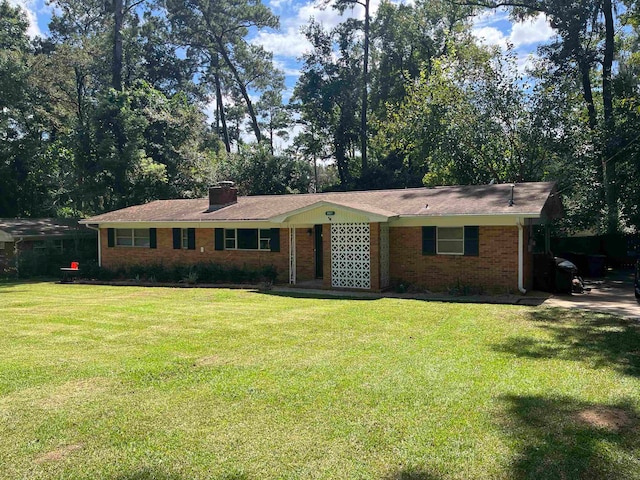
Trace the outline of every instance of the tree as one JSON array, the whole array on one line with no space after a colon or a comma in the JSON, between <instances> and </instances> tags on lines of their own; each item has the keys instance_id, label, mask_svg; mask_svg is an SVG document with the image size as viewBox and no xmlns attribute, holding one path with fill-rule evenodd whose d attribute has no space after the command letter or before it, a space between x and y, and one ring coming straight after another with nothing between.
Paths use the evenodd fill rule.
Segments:
<instances>
[{"instance_id":1,"label":"tree","mask_svg":"<svg viewBox=\"0 0 640 480\"><path fill-rule=\"evenodd\" d=\"M308 163L288 156L275 156L271 154L269 146L264 144L243 145L237 154L233 154L220 159L217 165L217 179L222 180L233 179L237 186L240 194L245 195L263 195L270 194L303 193L308 192L311 178L311 173Z\"/></svg>"},{"instance_id":2,"label":"tree","mask_svg":"<svg viewBox=\"0 0 640 480\"><path fill-rule=\"evenodd\" d=\"M364 7L363 36L362 73L361 97L360 120L360 129L361 171L362 175L366 175L368 170L367 151L368 144L367 131L368 91L369 73L368 69L369 63L370 29L370 0L337 0L333 3L333 7L342 13L347 9L358 5Z\"/></svg>"},{"instance_id":3,"label":"tree","mask_svg":"<svg viewBox=\"0 0 640 480\"><path fill-rule=\"evenodd\" d=\"M353 41L354 31L348 23L340 25L331 32L326 32L320 24L312 21L305 31L306 36L313 46L313 51L303 56L302 72L294 91L294 101L298 103L302 123L305 127L306 133L327 143L327 148L335 160L341 187L346 189L353 185L353 174L358 172L353 165L355 151L359 138L359 124L357 116L360 95L359 84L361 56ZM314 148L316 152L322 149ZM334 47L338 50L334 54Z\"/></svg>"},{"instance_id":4,"label":"tree","mask_svg":"<svg viewBox=\"0 0 640 480\"><path fill-rule=\"evenodd\" d=\"M262 121L259 126L268 133L269 142L271 154L274 155L274 135L285 140L289 139L289 129L293 124L291 110L284 105L282 101L282 91L284 88L284 81L271 89L265 91L262 95L258 103L258 107Z\"/></svg>"},{"instance_id":5,"label":"tree","mask_svg":"<svg viewBox=\"0 0 640 480\"><path fill-rule=\"evenodd\" d=\"M554 75L570 75L577 79L581 85L584 104L587 114L587 126L598 141L598 176L601 180L606 216L606 230L611 233L616 232L619 226L618 192L616 170L617 157L616 152L619 142L616 132L616 123L613 93L613 65L616 55L616 44L615 39L617 24L612 0L569 3L557 0L529 0L517 1L493 1L467 2L465 3L488 8L509 8L514 18L521 19L544 14L558 34L559 40L548 46L541 48L541 52L550 60L555 69ZM591 82L594 77L600 77L601 94L597 95Z\"/></svg>"},{"instance_id":6,"label":"tree","mask_svg":"<svg viewBox=\"0 0 640 480\"><path fill-rule=\"evenodd\" d=\"M490 52L473 46L466 48L451 49L449 54L433 61L429 71L424 70L418 82L408 87L406 99L381 124L377 142L383 147L389 138L391 152L405 159L405 169L423 174L425 185L468 184L480 184L494 182L522 182L542 179L547 151L539 146L546 144L545 132L538 128L532 100L525 93L517 73L517 65L514 56L503 57L498 51Z\"/></svg>"},{"instance_id":7,"label":"tree","mask_svg":"<svg viewBox=\"0 0 640 480\"><path fill-rule=\"evenodd\" d=\"M179 42L200 52L201 58L206 60L210 67L208 72L216 81L216 91L220 89L218 60L225 66L244 100L256 140L260 142L262 137L253 103L249 94L249 88L255 84L260 89L259 82L264 79L264 75L270 75L273 65L270 55L260 47L248 44L245 38L251 28L278 28L278 19L258 0L166 0L167 13ZM220 99L218 105L222 113L222 103Z\"/></svg>"}]
</instances>

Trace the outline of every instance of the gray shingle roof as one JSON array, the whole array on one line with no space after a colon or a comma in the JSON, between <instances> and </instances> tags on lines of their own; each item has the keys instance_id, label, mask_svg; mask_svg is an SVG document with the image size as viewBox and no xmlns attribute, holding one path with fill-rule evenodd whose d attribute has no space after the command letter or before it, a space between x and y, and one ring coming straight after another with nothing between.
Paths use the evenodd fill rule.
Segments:
<instances>
[{"instance_id":1,"label":"gray shingle roof","mask_svg":"<svg viewBox=\"0 0 640 480\"><path fill-rule=\"evenodd\" d=\"M110 212L83 220L82 223L196 221L241 221L245 220L264 221L324 202L389 217L396 216L502 215L540 215L547 202L555 195L555 182L532 182L516 184L514 191L514 204L510 207L511 184L502 184L471 186L457 186L350 192L333 192L317 194L264 195L238 197L237 203L209 212L208 199L159 200Z\"/></svg>"},{"instance_id":2,"label":"gray shingle roof","mask_svg":"<svg viewBox=\"0 0 640 480\"><path fill-rule=\"evenodd\" d=\"M88 229L79 225L77 219L58 219L48 218L26 219L23 218L11 219L4 218L0 220L0 230L10 235L15 238L26 238L67 237L77 235L95 235L95 233Z\"/></svg>"}]
</instances>

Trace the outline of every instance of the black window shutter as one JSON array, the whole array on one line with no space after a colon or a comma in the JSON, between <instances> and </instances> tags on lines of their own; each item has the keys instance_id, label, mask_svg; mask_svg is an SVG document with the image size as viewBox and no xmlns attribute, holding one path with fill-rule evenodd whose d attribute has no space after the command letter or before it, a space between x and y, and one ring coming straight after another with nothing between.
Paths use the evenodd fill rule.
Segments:
<instances>
[{"instance_id":1,"label":"black window shutter","mask_svg":"<svg viewBox=\"0 0 640 480\"><path fill-rule=\"evenodd\" d=\"M280 229L278 228L273 228L271 229L270 240L270 248L271 252L280 252Z\"/></svg>"},{"instance_id":2,"label":"black window shutter","mask_svg":"<svg viewBox=\"0 0 640 480\"><path fill-rule=\"evenodd\" d=\"M187 233L188 241L188 249L191 250L195 250L196 246L195 245L195 228L189 228Z\"/></svg>"},{"instance_id":3,"label":"black window shutter","mask_svg":"<svg viewBox=\"0 0 640 480\"><path fill-rule=\"evenodd\" d=\"M479 256L479 226L464 226L464 256Z\"/></svg>"},{"instance_id":4,"label":"black window shutter","mask_svg":"<svg viewBox=\"0 0 640 480\"><path fill-rule=\"evenodd\" d=\"M215 250L224 250L224 239L225 241L224 233L224 229L222 228L215 228L214 245Z\"/></svg>"},{"instance_id":5,"label":"black window shutter","mask_svg":"<svg viewBox=\"0 0 640 480\"><path fill-rule=\"evenodd\" d=\"M109 228L107 229L108 239L108 247L114 247L115 245L115 232L114 228Z\"/></svg>"},{"instance_id":6,"label":"black window shutter","mask_svg":"<svg viewBox=\"0 0 640 480\"><path fill-rule=\"evenodd\" d=\"M181 228L174 228L172 229L173 241L173 249L181 249L182 245L181 244Z\"/></svg>"},{"instance_id":7,"label":"black window shutter","mask_svg":"<svg viewBox=\"0 0 640 480\"><path fill-rule=\"evenodd\" d=\"M157 247L157 229L155 228L150 228L149 231L149 238L150 242L149 245L151 249L156 249Z\"/></svg>"},{"instance_id":8,"label":"black window shutter","mask_svg":"<svg viewBox=\"0 0 640 480\"><path fill-rule=\"evenodd\" d=\"M436 227L430 226L422 227L422 255L436 255Z\"/></svg>"}]
</instances>

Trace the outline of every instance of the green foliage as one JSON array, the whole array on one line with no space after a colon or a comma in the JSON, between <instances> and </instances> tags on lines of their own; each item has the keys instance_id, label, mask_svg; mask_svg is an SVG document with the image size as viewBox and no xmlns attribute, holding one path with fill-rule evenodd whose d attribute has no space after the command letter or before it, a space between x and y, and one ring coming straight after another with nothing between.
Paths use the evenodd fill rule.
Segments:
<instances>
[{"instance_id":1,"label":"green foliage","mask_svg":"<svg viewBox=\"0 0 640 480\"><path fill-rule=\"evenodd\" d=\"M211 262L207 263L199 263L192 265L182 265L178 264L166 265L159 263L145 265L139 264L111 269L98 267L95 263L88 262L86 266L81 264L81 278L94 279L109 281L114 280L132 280L147 282L201 284L227 283L238 284L268 282L272 283L276 281L278 274L277 269L270 265L258 268L230 266Z\"/></svg>"},{"instance_id":2,"label":"green foliage","mask_svg":"<svg viewBox=\"0 0 640 480\"><path fill-rule=\"evenodd\" d=\"M309 164L304 161L288 156L276 156L271 154L270 147L265 144L252 144L242 146L237 154L231 154L220 159L216 167L216 175L219 180L226 180L233 179L237 186L240 194L247 195L270 194L301 193L308 193L312 174Z\"/></svg>"},{"instance_id":3,"label":"green foliage","mask_svg":"<svg viewBox=\"0 0 640 480\"><path fill-rule=\"evenodd\" d=\"M65 239L65 250L61 251L50 242L44 242L44 248L27 250L20 251L16 258L16 272L18 277L23 279L27 278L42 277L57 278L61 276L60 268L70 266L71 262L79 262L82 272L86 269L90 272L97 256L95 240L86 240L73 241L73 247L70 246L71 241Z\"/></svg>"}]
</instances>

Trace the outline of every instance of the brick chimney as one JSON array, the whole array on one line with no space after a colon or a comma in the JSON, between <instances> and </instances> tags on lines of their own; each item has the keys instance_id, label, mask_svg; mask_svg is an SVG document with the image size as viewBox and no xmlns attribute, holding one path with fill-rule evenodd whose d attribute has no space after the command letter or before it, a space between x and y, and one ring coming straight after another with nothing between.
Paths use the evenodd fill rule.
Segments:
<instances>
[{"instance_id":1,"label":"brick chimney","mask_svg":"<svg viewBox=\"0 0 640 480\"><path fill-rule=\"evenodd\" d=\"M209 211L216 210L231 204L237 203L237 189L232 181L223 181L214 186L209 188Z\"/></svg>"}]
</instances>

